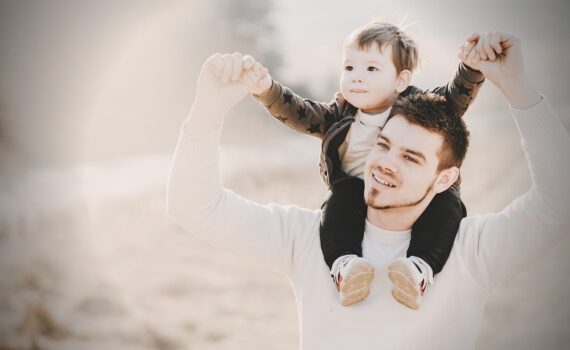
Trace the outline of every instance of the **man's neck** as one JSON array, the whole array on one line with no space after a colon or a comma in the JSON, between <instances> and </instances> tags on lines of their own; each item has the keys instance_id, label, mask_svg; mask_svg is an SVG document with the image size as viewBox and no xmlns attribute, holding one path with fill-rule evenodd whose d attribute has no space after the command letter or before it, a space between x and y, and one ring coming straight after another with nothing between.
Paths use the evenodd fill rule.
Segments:
<instances>
[{"instance_id":1,"label":"man's neck","mask_svg":"<svg viewBox=\"0 0 570 350\"><path fill-rule=\"evenodd\" d=\"M432 198L426 199L422 202L412 207L405 207L389 209L374 209L368 206L367 213L367 220L373 225L385 230L394 231L401 231L410 230L414 224L430 203Z\"/></svg>"}]
</instances>

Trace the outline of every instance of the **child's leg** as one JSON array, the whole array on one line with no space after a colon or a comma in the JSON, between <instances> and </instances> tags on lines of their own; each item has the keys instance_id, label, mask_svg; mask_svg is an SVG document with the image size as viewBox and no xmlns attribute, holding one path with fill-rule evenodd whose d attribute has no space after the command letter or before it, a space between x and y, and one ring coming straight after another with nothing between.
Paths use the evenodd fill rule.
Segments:
<instances>
[{"instance_id":1,"label":"child's leg","mask_svg":"<svg viewBox=\"0 0 570 350\"><path fill-rule=\"evenodd\" d=\"M365 224L366 212L366 206L364 200L364 181L356 177L348 177L331 185L325 201L322 206L322 216L320 228L320 233L321 247L326 264L331 268L335 260L342 256L353 254L362 257L362 242Z\"/></svg>"},{"instance_id":2,"label":"child's leg","mask_svg":"<svg viewBox=\"0 0 570 350\"><path fill-rule=\"evenodd\" d=\"M340 303L346 307L365 299L369 293L369 285L374 275L374 270L371 264L362 258L362 242L365 224L366 212L366 206L364 200L364 184L360 178L350 177L334 183L331 187L327 198L322 207L322 217L320 229L321 246L325 260L331 271L334 283L339 293Z\"/></svg>"},{"instance_id":3,"label":"child's leg","mask_svg":"<svg viewBox=\"0 0 570 350\"><path fill-rule=\"evenodd\" d=\"M459 196L459 187L453 187L435 196L433 200L412 227L412 233L409 247L407 253L407 258L400 258L391 263L388 268L388 275L394 286L392 293L395 299L401 303L413 309L417 309L420 305L423 294L428 284L432 283L433 275L441 271L450 254L460 222L466 215L466 209Z\"/></svg>"},{"instance_id":4,"label":"child's leg","mask_svg":"<svg viewBox=\"0 0 570 350\"><path fill-rule=\"evenodd\" d=\"M452 187L446 191L436 195L426 209L418 219L413 226L410 244L407 254L408 257L413 256L420 258L426 262L431 268L434 275L441 271L450 254L459 226L460 222L466 215L466 209L459 196L459 188Z\"/></svg>"}]
</instances>

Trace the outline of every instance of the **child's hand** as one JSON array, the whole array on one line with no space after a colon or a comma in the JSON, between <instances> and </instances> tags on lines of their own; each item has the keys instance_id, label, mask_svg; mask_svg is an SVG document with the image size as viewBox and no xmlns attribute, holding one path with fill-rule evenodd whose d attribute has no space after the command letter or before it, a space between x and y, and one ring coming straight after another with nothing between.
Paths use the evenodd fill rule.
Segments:
<instances>
[{"instance_id":1,"label":"child's hand","mask_svg":"<svg viewBox=\"0 0 570 350\"><path fill-rule=\"evenodd\" d=\"M460 50L458 51L457 56L464 64L473 69L478 69L477 65L473 62L469 60L469 55L470 55L472 51L477 51L472 49L476 46L476 42L470 42L468 41L460 46Z\"/></svg>"},{"instance_id":2,"label":"child's hand","mask_svg":"<svg viewBox=\"0 0 570 350\"><path fill-rule=\"evenodd\" d=\"M255 61L251 56L247 55L246 58L246 63L243 67L247 69L244 73L242 78L244 83L249 87L251 93L258 95L261 95L265 93L271 88L272 84L272 79L268 72L267 68L262 66L259 62Z\"/></svg>"},{"instance_id":3,"label":"child's hand","mask_svg":"<svg viewBox=\"0 0 570 350\"><path fill-rule=\"evenodd\" d=\"M474 33L467 38L467 42L460 47L460 51L458 52L458 56L462 61L466 65L473 69L479 70L479 63L482 61L495 61L495 59L499 58L503 51L500 40L501 38L498 32L489 32L484 34Z\"/></svg>"}]
</instances>

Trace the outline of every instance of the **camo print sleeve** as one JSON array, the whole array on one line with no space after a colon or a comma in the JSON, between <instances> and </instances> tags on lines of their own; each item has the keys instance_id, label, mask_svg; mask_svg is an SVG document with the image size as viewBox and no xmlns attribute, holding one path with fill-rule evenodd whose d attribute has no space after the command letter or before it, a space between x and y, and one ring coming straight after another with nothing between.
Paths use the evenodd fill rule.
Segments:
<instances>
[{"instance_id":1,"label":"camo print sleeve","mask_svg":"<svg viewBox=\"0 0 570 350\"><path fill-rule=\"evenodd\" d=\"M476 70L471 69L462 63L460 63L453 79L447 84L443 86L435 88L431 90L426 90L446 97L448 110L458 117L462 117L477 95L485 79L482 73ZM418 93L425 92L416 87L411 86L402 93L402 96Z\"/></svg>"},{"instance_id":2,"label":"camo print sleeve","mask_svg":"<svg viewBox=\"0 0 570 350\"><path fill-rule=\"evenodd\" d=\"M307 134L322 139L329 128L336 122L341 119L347 104L344 100L337 98L329 103L315 102L308 99L304 99L293 92L288 88L273 79L272 85L268 92L262 95L253 95L266 109L275 119L289 127L301 133Z\"/></svg>"}]
</instances>

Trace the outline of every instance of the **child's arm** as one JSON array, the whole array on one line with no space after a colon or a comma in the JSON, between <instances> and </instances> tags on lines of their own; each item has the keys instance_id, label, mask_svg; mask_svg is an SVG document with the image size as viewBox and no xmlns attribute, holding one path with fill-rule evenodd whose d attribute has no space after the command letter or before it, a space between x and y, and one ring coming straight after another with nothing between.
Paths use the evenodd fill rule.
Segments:
<instances>
[{"instance_id":1,"label":"child's arm","mask_svg":"<svg viewBox=\"0 0 570 350\"><path fill-rule=\"evenodd\" d=\"M431 91L439 95L445 96L447 101L447 107L450 112L458 117L462 117L477 95L481 86L485 79L483 74L479 71L472 68L468 65L466 60L463 60L459 65L454 77L449 83L443 86L434 88ZM423 91L414 86L410 86L401 94L404 96L421 92Z\"/></svg>"},{"instance_id":2,"label":"child's arm","mask_svg":"<svg viewBox=\"0 0 570 350\"><path fill-rule=\"evenodd\" d=\"M329 103L315 102L301 97L297 95L289 89L270 77L266 69L257 63L252 71L256 78L259 82L256 87L251 90L252 94L266 109L272 116L285 125L299 132L320 138L321 140L330 126L342 118L345 113L345 108L352 108L343 99L338 97Z\"/></svg>"}]
</instances>

